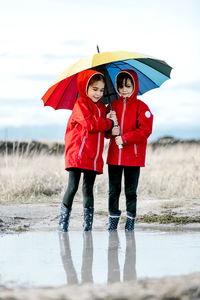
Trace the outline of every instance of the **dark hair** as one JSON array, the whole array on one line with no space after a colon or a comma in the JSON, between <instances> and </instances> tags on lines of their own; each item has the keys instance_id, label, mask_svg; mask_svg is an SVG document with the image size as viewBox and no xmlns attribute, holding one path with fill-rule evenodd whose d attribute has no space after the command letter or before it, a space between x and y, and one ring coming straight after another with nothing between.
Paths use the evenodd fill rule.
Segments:
<instances>
[{"instance_id":1,"label":"dark hair","mask_svg":"<svg viewBox=\"0 0 200 300\"><path fill-rule=\"evenodd\" d=\"M97 81L101 81L104 82L105 85L105 79L103 75L101 74L96 74L94 75L93 75L88 84L88 88L89 86L90 85Z\"/></svg>"},{"instance_id":2,"label":"dark hair","mask_svg":"<svg viewBox=\"0 0 200 300\"><path fill-rule=\"evenodd\" d=\"M134 88L134 84L132 76L128 73L126 72L121 72L117 77L117 84L116 82L117 86L117 89L122 88L123 88L123 83L125 79L125 86L127 85L127 81L129 78Z\"/></svg>"}]
</instances>

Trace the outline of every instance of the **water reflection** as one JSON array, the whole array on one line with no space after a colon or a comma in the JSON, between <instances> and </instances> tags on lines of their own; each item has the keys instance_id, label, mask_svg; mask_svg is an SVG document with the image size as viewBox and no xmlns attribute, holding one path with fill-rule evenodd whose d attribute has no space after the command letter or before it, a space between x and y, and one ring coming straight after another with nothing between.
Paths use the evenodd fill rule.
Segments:
<instances>
[{"instance_id":1,"label":"water reflection","mask_svg":"<svg viewBox=\"0 0 200 300\"><path fill-rule=\"evenodd\" d=\"M120 272L119 255L120 243L119 239L118 232L110 232L109 235L108 256L108 274L107 281L111 283L112 282L116 282L120 281ZM126 281L133 280L137 279L136 272L136 256L135 237L134 232L125 232L126 240L126 248L124 265L123 272L123 281Z\"/></svg>"},{"instance_id":2,"label":"water reflection","mask_svg":"<svg viewBox=\"0 0 200 300\"><path fill-rule=\"evenodd\" d=\"M63 265L66 275L66 277L68 284L77 284L78 282L77 274L73 263L71 252L69 237L68 233L61 233L59 234L60 248L60 252Z\"/></svg>"},{"instance_id":3,"label":"water reflection","mask_svg":"<svg viewBox=\"0 0 200 300\"><path fill-rule=\"evenodd\" d=\"M122 268L120 268L119 257L121 249L119 236L117 232L108 232L108 242L107 269L107 282L110 283L115 282L119 282L122 275L122 280L124 281L133 280L137 279L136 270L136 255L135 236L134 232L125 232L126 242L126 246L124 262L123 269L123 275L122 272ZM84 232L83 235L82 261L81 272L81 278L79 283L77 272L74 265L71 251L69 235L68 233L59 233L60 251L62 261L63 265L66 275L66 280L68 284L88 283L89 282L93 283L95 281L93 278L93 237L92 232ZM103 252L101 257L104 257Z\"/></svg>"},{"instance_id":4,"label":"water reflection","mask_svg":"<svg viewBox=\"0 0 200 300\"><path fill-rule=\"evenodd\" d=\"M126 237L126 247L125 260L123 274L123 281L134 280L138 279L137 278L136 269L136 248L135 237L134 232L127 232L125 233Z\"/></svg>"},{"instance_id":5,"label":"water reflection","mask_svg":"<svg viewBox=\"0 0 200 300\"><path fill-rule=\"evenodd\" d=\"M66 275L66 279L68 284L78 284L78 278L76 270L74 266L74 265L71 252L70 242L68 233L64 233L60 232L59 234L60 250L61 257L63 265ZM92 268L93 262L93 242L92 233L90 232L84 232L83 235L83 247L82 258L81 279L81 283L93 282Z\"/></svg>"},{"instance_id":6,"label":"water reflection","mask_svg":"<svg viewBox=\"0 0 200 300\"><path fill-rule=\"evenodd\" d=\"M120 268L118 254L120 244L119 239L118 233L116 232L109 232L109 236L108 253L108 272L107 281L109 282L113 282L120 281Z\"/></svg>"},{"instance_id":7,"label":"water reflection","mask_svg":"<svg viewBox=\"0 0 200 300\"><path fill-rule=\"evenodd\" d=\"M84 232L83 235L83 247L82 262L81 275L82 279L82 283L93 282L92 266L93 264L93 243L92 232Z\"/></svg>"}]
</instances>

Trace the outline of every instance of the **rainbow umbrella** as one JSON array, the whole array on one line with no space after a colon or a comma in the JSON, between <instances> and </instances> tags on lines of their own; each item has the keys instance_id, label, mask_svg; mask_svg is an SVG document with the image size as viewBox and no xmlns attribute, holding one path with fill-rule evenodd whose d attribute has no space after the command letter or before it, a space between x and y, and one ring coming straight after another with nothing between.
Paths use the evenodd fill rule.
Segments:
<instances>
[{"instance_id":1,"label":"rainbow umbrella","mask_svg":"<svg viewBox=\"0 0 200 300\"><path fill-rule=\"evenodd\" d=\"M139 96L150 90L161 86L166 80L170 78L170 73L172 69L166 62L152 57L141 54L123 51L115 51L113 52L106 52L98 53L86 58L81 59L71 66L66 69L55 81L46 92L42 98L45 106L50 106L56 109L68 109L72 110L75 102L79 95L76 81L78 73L87 69L94 69L104 74L106 81L106 90L102 99L105 104L107 104L115 100L118 96L115 84L115 78L119 71L126 69L132 69L137 73L139 81Z\"/></svg>"}]
</instances>

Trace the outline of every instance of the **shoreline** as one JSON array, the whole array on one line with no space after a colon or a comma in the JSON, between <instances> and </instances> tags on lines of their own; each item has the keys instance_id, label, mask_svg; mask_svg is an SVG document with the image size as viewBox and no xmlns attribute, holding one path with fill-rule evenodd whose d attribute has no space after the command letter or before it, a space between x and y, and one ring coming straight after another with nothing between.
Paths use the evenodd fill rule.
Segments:
<instances>
[{"instance_id":1,"label":"shoreline","mask_svg":"<svg viewBox=\"0 0 200 300\"><path fill-rule=\"evenodd\" d=\"M9 233L9 232L16 233L28 231L44 231L48 230L52 231L57 230L60 207L60 202L55 202L53 203L31 203L27 204L23 203L6 203L0 206L0 234ZM144 228L175 230L200 230L200 217L199 210L192 211L188 211L187 206L181 210L177 211L174 209L166 209L164 210L158 206L159 200L142 200L138 208L138 216L137 214L135 229L139 228L146 229ZM107 211L101 209L102 202L97 201L94 216L93 230L106 230L108 219ZM83 219L82 204L80 200L74 206L71 216L69 230L82 230L82 223ZM125 217L126 213L123 209L119 225L119 230L124 229ZM148 209L150 205L151 210Z\"/></svg>"}]
</instances>

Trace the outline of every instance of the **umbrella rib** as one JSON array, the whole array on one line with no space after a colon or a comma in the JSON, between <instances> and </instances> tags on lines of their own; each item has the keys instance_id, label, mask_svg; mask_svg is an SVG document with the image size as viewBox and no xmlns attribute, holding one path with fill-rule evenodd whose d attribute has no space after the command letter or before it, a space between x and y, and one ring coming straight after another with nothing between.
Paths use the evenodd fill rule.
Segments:
<instances>
[{"instance_id":1,"label":"umbrella rib","mask_svg":"<svg viewBox=\"0 0 200 300\"><path fill-rule=\"evenodd\" d=\"M121 71L124 69L122 69L113 62L111 63L109 63L109 65L113 65Z\"/></svg>"}]
</instances>

